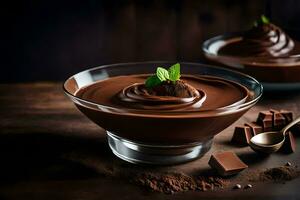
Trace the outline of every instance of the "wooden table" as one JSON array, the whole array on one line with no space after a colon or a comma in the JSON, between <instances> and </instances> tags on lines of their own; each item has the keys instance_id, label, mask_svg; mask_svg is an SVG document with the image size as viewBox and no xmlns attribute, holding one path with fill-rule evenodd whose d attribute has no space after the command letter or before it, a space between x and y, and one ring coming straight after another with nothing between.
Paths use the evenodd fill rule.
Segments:
<instances>
[{"instance_id":1,"label":"wooden table","mask_svg":"<svg viewBox=\"0 0 300 200\"><path fill-rule=\"evenodd\" d=\"M171 195L150 192L146 191L124 179L117 178L119 174L129 170L146 171L150 169L160 171L178 171L190 174L200 174L209 168L207 162L212 152L223 150L234 150L249 166L249 170L254 170L283 165L288 161L300 166L300 148L296 153L287 155L277 153L262 159L248 147L238 148L230 145L229 141L235 125L254 120L259 110L272 108L279 109L289 109L300 115L300 92L293 94L285 94L279 93L272 95L264 95L263 99L237 122L216 136L212 149L202 158L186 164L166 167L146 167L136 166L122 161L114 156L107 145L105 132L82 115L67 98L63 93L61 83L33 83L31 84L4 84L0 85L0 193L0 199L56 199L83 199L87 200L94 199L187 199L211 198L226 199L230 197L248 199L254 199L258 197L266 199L295 199L300 197L300 177L284 184L272 183L256 183L252 189L238 192L229 188L216 192L212 191L206 192L193 191ZM240 182L247 181L240 178ZM298 138L298 146L300 142Z\"/></svg>"}]
</instances>

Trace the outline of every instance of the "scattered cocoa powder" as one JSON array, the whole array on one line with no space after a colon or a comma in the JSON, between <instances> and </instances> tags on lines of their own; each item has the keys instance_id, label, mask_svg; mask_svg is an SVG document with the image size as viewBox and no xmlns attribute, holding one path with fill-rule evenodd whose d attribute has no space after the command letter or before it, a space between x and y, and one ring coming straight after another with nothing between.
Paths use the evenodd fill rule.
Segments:
<instances>
[{"instance_id":1,"label":"scattered cocoa powder","mask_svg":"<svg viewBox=\"0 0 300 200\"><path fill-rule=\"evenodd\" d=\"M252 181L273 182L283 182L291 180L298 177L300 174L300 172L297 166L288 166L284 165L286 166L274 167L276 168L270 168L260 172L255 176L250 180Z\"/></svg>"},{"instance_id":2,"label":"scattered cocoa powder","mask_svg":"<svg viewBox=\"0 0 300 200\"><path fill-rule=\"evenodd\" d=\"M216 188L222 188L226 185L226 181L223 179L218 177L214 177L210 176L211 177L196 176L192 177L182 173L154 174L156 173L146 173L138 176L135 180L137 184L151 190L168 194L172 194L176 192L192 191L197 190L203 191L212 190Z\"/></svg>"},{"instance_id":3,"label":"scattered cocoa powder","mask_svg":"<svg viewBox=\"0 0 300 200\"><path fill-rule=\"evenodd\" d=\"M294 167L288 166L280 166L282 167L272 168L268 169L260 173L260 180L263 181L272 181L279 182L291 180L295 178L299 175L299 173Z\"/></svg>"}]
</instances>

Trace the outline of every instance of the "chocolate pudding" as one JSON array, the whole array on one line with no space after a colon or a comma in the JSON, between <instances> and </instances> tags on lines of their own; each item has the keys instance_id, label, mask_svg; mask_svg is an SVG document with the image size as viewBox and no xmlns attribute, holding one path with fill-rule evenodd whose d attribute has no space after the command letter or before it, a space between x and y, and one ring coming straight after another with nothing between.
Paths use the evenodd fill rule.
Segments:
<instances>
[{"instance_id":1,"label":"chocolate pudding","mask_svg":"<svg viewBox=\"0 0 300 200\"><path fill-rule=\"evenodd\" d=\"M118 76L94 83L81 89L76 92L76 96L88 101L103 105L126 110L126 112L151 113L157 111L161 112L168 111L178 111L177 114L184 115L194 115L196 111L213 110L243 103L247 100L249 93L247 89L239 84L219 78L208 76L196 76L186 75L182 77L182 82L186 83L182 87L183 94L176 95L176 92L172 97L171 94L165 96L163 92L159 91L164 85L158 87L152 90L147 90L144 83L146 79L150 75L132 75L128 76ZM180 93L180 84L177 90L177 94Z\"/></svg>"},{"instance_id":2,"label":"chocolate pudding","mask_svg":"<svg viewBox=\"0 0 300 200\"><path fill-rule=\"evenodd\" d=\"M108 143L113 153L120 158L129 162L136 163L167 165L186 162L201 157L210 149L213 137L238 119L258 101L262 94L262 87L255 79L240 73L220 68L192 63L181 63L184 73L181 72L179 63L173 64L165 62L145 62L141 63L130 63L107 65L94 68L78 73L67 80L64 85L65 92L75 104L79 110L95 123L107 131ZM159 67L166 65L170 68Z\"/></svg>"},{"instance_id":3,"label":"chocolate pudding","mask_svg":"<svg viewBox=\"0 0 300 200\"><path fill-rule=\"evenodd\" d=\"M257 21L253 27L246 31L235 33L231 33L216 37L206 41L203 46L206 57L218 63L221 63L234 68L251 75L261 81L268 83L296 83L300 82L300 76L298 75L300 72L300 44L298 41L294 40L282 29L274 24L270 23L263 15L261 18L268 21Z\"/></svg>"},{"instance_id":4,"label":"chocolate pudding","mask_svg":"<svg viewBox=\"0 0 300 200\"><path fill-rule=\"evenodd\" d=\"M221 47L218 53L222 55L232 56L238 59L241 59L242 62L250 62L272 64L284 64L288 61L290 65L299 65L300 59L300 55L299 42L295 41L291 38L280 28L272 23L263 24L252 27L250 30L245 32L241 34L241 39L233 38L226 43L223 47Z\"/></svg>"},{"instance_id":5,"label":"chocolate pudding","mask_svg":"<svg viewBox=\"0 0 300 200\"><path fill-rule=\"evenodd\" d=\"M158 92L164 84L150 90L146 88L144 82L151 75L143 74L138 75L118 76L96 82L92 84L79 89L74 95L86 101L101 105L108 108L96 112L92 109L81 106L78 108L94 121L107 130L121 134L122 137L135 141L150 143L167 143L172 142L177 144L211 139L213 135L219 132L231 124L234 119L238 119L244 112L240 112L232 113L231 108L245 103L253 98L253 94L245 87L235 82L212 76L202 75L195 76L189 75L183 75L180 81L185 84L177 87L177 92L163 95ZM219 110L228 110L227 114L220 114ZM184 92L180 92L180 87L185 88ZM168 86L168 90L173 89Z\"/></svg>"}]
</instances>

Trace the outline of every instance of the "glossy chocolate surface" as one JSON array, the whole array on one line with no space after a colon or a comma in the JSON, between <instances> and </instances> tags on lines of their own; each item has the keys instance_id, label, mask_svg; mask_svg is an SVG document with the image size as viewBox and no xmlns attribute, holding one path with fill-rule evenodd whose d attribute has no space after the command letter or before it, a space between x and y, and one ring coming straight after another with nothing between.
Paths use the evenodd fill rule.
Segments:
<instances>
[{"instance_id":1,"label":"glossy chocolate surface","mask_svg":"<svg viewBox=\"0 0 300 200\"><path fill-rule=\"evenodd\" d=\"M203 46L203 49L207 58L214 61L236 69L253 76L261 81L269 83L296 83L300 82L300 76L298 75L300 72L300 43L292 38L279 27L271 23L269 24L265 24L254 27L247 31L236 33L225 34L211 39L205 42Z\"/></svg>"},{"instance_id":2,"label":"glossy chocolate surface","mask_svg":"<svg viewBox=\"0 0 300 200\"><path fill-rule=\"evenodd\" d=\"M67 94L75 104L80 111L96 124L118 137L137 143L155 145L193 145L211 140L217 134L229 126L238 119L251 107L256 103L261 96L262 92L262 87L255 79L229 70L204 65L189 63L181 63L182 67L182 74L181 78L188 86L189 90L188 95L160 96L159 93L145 90L143 83L150 74L158 66L171 66L168 63L147 62L143 63L130 63L102 66L78 73L66 81L64 88Z\"/></svg>"},{"instance_id":3,"label":"glossy chocolate surface","mask_svg":"<svg viewBox=\"0 0 300 200\"><path fill-rule=\"evenodd\" d=\"M225 55L232 56L236 58L240 58L241 60L251 62L276 63L280 63L287 59L291 62L298 62L299 60L298 56L300 56L299 52L298 41L297 43L285 33L282 29L277 26L273 24L263 24L253 28L245 32L241 35L242 39L240 40L230 40L235 42L229 42L222 47L219 51L219 55Z\"/></svg>"},{"instance_id":4,"label":"glossy chocolate surface","mask_svg":"<svg viewBox=\"0 0 300 200\"><path fill-rule=\"evenodd\" d=\"M145 87L144 82L149 75L133 75L131 76L118 76L94 83L77 91L76 96L88 101L103 105L114 107L121 109L132 109L140 113L144 111L196 111L213 110L243 103L249 99L249 93L247 89L239 84L215 77L207 76L193 76L187 75L182 77L182 80L186 82L192 92L190 97L159 96L151 94Z\"/></svg>"}]
</instances>

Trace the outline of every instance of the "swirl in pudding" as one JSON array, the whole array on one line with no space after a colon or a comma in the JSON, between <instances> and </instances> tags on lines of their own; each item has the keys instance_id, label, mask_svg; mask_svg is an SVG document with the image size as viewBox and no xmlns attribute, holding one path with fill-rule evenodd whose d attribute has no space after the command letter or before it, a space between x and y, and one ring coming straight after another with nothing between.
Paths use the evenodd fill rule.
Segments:
<instances>
[{"instance_id":1,"label":"swirl in pudding","mask_svg":"<svg viewBox=\"0 0 300 200\"><path fill-rule=\"evenodd\" d=\"M167 82L151 89L147 89L144 84L145 80L150 76L146 74L137 75L119 76L96 82L77 91L76 96L88 101L125 110L130 109L140 113L143 112L163 112L176 111L176 112L212 110L231 106L241 104L247 101L250 95L248 90L239 84L231 81L215 77L203 75L194 76L192 75L183 75L181 79L174 84Z\"/></svg>"},{"instance_id":2,"label":"swirl in pudding","mask_svg":"<svg viewBox=\"0 0 300 200\"><path fill-rule=\"evenodd\" d=\"M268 63L295 62L300 62L299 46L298 42L294 40L289 36L279 27L271 23L261 23L247 31L242 33L241 39L233 39L227 42L218 52L219 55L233 56L231 57L242 60L246 62L264 62Z\"/></svg>"}]
</instances>

